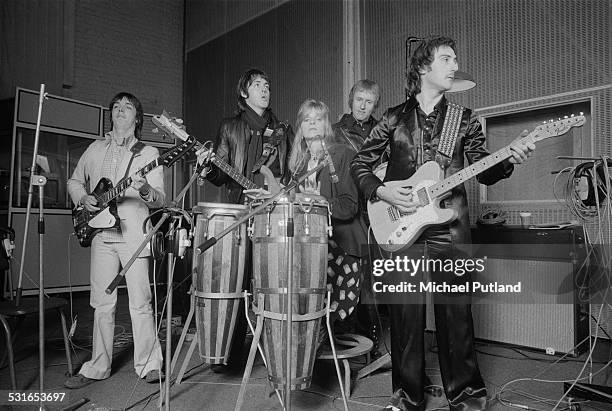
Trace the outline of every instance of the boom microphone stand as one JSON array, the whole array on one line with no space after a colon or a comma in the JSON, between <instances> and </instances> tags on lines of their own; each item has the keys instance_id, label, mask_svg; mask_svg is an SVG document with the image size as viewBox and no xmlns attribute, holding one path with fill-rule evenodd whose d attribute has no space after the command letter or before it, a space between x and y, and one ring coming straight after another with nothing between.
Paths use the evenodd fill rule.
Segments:
<instances>
[{"instance_id":1,"label":"boom microphone stand","mask_svg":"<svg viewBox=\"0 0 612 411\"><path fill-rule=\"evenodd\" d=\"M44 198L43 191L47 180L45 176L35 175L35 171L37 166L37 158L43 102L46 95L45 91L45 84L41 84L39 95L39 104L31 166L25 222L24 237L22 248L18 286L16 296L16 306L20 305L22 293L22 284L27 243L33 193L33 186L38 186L39 198L39 220L38 224L39 242L39 382L40 392L44 393L44 365L45 355L44 333L45 329L44 322L44 287L43 264L43 248L45 228L44 223ZM41 403L38 409L45 409L44 405Z\"/></svg>"}]
</instances>

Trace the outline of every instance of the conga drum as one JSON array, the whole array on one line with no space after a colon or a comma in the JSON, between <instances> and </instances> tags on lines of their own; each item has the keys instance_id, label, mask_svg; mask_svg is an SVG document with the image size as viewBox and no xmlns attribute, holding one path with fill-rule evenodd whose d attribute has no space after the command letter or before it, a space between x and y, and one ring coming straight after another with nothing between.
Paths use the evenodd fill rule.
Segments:
<instances>
[{"instance_id":1,"label":"conga drum","mask_svg":"<svg viewBox=\"0 0 612 411\"><path fill-rule=\"evenodd\" d=\"M263 349L267 359L268 377L275 389L285 387L286 336L284 330L286 310L287 270L287 234L286 229L289 205L293 203L294 219L294 242L292 286L293 290L292 305L291 390L304 389L310 386L316 353L321 318L325 315L325 308L328 229L331 223L328 202L322 196L296 194L295 200L291 203L283 197L252 218L250 228L253 250L253 307L256 314L264 316L263 341ZM255 201L251 206L258 206Z\"/></svg>"},{"instance_id":2,"label":"conga drum","mask_svg":"<svg viewBox=\"0 0 612 411\"><path fill-rule=\"evenodd\" d=\"M211 364L226 364L229 356L232 338L238 315L245 315L239 308L242 295L247 242L246 224L243 224L219 240L215 245L199 255L194 253L192 278L195 296L196 327L199 344L199 354L204 361ZM248 212L247 206L232 204L202 202L193 208L195 223L194 244L198 245L227 228Z\"/></svg>"}]
</instances>

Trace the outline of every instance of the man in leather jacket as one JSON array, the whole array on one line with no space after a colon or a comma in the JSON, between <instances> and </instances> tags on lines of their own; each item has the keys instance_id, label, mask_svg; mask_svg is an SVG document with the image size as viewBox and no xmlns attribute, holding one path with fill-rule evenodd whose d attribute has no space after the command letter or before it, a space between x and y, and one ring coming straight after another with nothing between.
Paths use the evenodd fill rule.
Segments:
<instances>
[{"instance_id":1,"label":"man in leather jacket","mask_svg":"<svg viewBox=\"0 0 612 411\"><path fill-rule=\"evenodd\" d=\"M361 190L368 200L383 200L405 213L414 212L418 205L417 195L413 199L411 187L387 186L371 172L388 146L392 150L384 181L402 180L411 177L424 162L437 160L447 177L464 168L464 157L470 165L488 155L482 127L470 109L464 109L460 118L456 142L451 156L445 158L437 149L449 103L444 95L452 86L455 73L458 69L454 40L444 37L432 37L424 40L416 49L411 59L407 85L409 98L406 102L387 110L374 128L351 164L352 170ZM484 410L486 406L486 389L477 364L473 341L473 325L470 305L461 300L449 305L452 297L444 298L434 295L434 309L440 371L447 399L451 410ZM389 305L391 329L392 383L394 393L385 410L425 410L424 388L426 380L424 350L425 306L424 297L403 293L401 303ZM452 258L458 250L453 246L470 242L469 219L465 187L461 184L453 189L443 203L445 208L453 208L458 217L449 224L432 226L424 231L414 245L408 248L422 247L426 258ZM533 144L526 145L515 140L511 147L512 157L478 176L478 182L489 185L509 176L513 170L513 163L520 163L526 159L534 148ZM458 281L454 273L433 271L430 276L436 281Z\"/></svg>"},{"instance_id":2,"label":"man in leather jacket","mask_svg":"<svg viewBox=\"0 0 612 411\"><path fill-rule=\"evenodd\" d=\"M215 155L219 159L227 163L248 179L260 187L264 187L264 176L253 168L267 153L263 161L279 182L285 183L291 178L287 165L293 133L291 127L279 122L270 108L270 88L268 77L264 71L252 67L240 77L236 88L238 112L234 117L223 119L219 127ZM209 181L218 186L225 185L225 202L240 204L246 202L242 187L227 174L209 162L203 173ZM242 351L246 333L246 321L243 315L239 314L234 332L228 365L234 371L239 371L242 365ZM246 246L244 287L249 287L252 267L251 247L250 243ZM209 160L209 150L202 149L197 152L199 162ZM211 365L214 372L222 372L228 368L219 365ZM244 308L242 299L239 313L243 312Z\"/></svg>"},{"instance_id":3,"label":"man in leather jacket","mask_svg":"<svg viewBox=\"0 0 612 411\"><path fill-rule=\"evenodd\" d=\"M237 93L238 113L233 117L222 120L217 137L216 157L226 162L260 187L264 187L264 176L260 173L253 170L253 166L261 158L266 143L273 146L266 162L271 171L279 181L286 183L290 177L287 167L288 154L293 136L291 128L279 122L269 106L270 102L270 87L267 75L261 70L253 68L246 71L239 80L237 86ZM242 204L244 200L243 188L225 173L213 165L206 177L209 181L218 186L225 185L227 189L227 201L231 203Z\"/></svg>"},{"instance_id":4,"label":"man in leather jacket","mask_svg":"<svg viewBox=\"0 0 612 411\"><path fill-rule=\"evenodd\" d=\"M345 113L339 121L332 125L337 143L345 144L357 151L360 149L372 128L376 125L377 121L373 114L377 107L380 99L380 89L377 83L371 80L363 79L354 84L349 93L349 98L348 102L351 109L351 113Z\"/></svg>"},{"instance_id":5,"label":"man in leather jacket","mask_svg":"<svg viewBox=\"0 0 612 411\"><path fill-rule=\"evenodd\" d=\"M378 121L373 115L379 105L380 97L380 87L376 82L368 79L363 79L356 82L352 87L349 93L348 104L351 109L351 113L345 113L338 122L332 125L336 142L349 147L355 152L359 151L370 132ZM365 275L362 291L363 295L354 314L345 321L350 323L345 325L349 332L356 332L360 334L364 334L373 341L374 345L372 355L377 358L380 354L378 348L380 335L378 310L371 295L369 283L370 275ZM364 272L369 272L370 260L379 257L377 249L372 248L369 253L371 258L363 260L363 266ZM366 226L369 225L364 197L360 196L359 202L360 212ZM387 161L385 156L381 161Z\"/></svg>"}]
</instances>

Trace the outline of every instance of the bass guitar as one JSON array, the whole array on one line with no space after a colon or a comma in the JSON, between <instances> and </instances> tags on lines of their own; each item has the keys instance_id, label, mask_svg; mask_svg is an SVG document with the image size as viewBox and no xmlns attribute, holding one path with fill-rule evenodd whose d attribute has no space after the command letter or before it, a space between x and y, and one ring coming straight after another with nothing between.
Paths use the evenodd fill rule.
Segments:
<instances>
[{"instance_id":1,"label":"bass guitar","mask_svg":"<svg viewBox=\"0 0 612 411\"><path fill-rule=\"evenodd\" d=\"M457 218L456 210L440 207L441 202L447 193L455 187L485 171L512 156L510 146L506 146L464 169L444 179L444 172L436 161L429 161L425 163L407 180L386 181L384 186L411 188L417 203L416 211L409 213L402 212L396 207L382 200L368 202L367 208L374 236L381 248L388 252L396 252L408 247L414 243L425 229L429 226L447 224ZM520 140L525 143L534 143L551 137L563 135L572 128L584 125L585 117L581 115L568 117L552 122L548 122L535 128L531 133ZM384 176L384 171L375 174L382 180Z\"/></svg>"},{"instance_id":2,"label":"bass guitar","mask_svg":"<svg viewBox=\"0 0 612 411\"><path fill-rule=\"evenodd\" d=\"M143 177L157 167L162 165L168 167L175 163L179 158L193 148L195 144L195 138L191 138L168 150L131 175L127 176L122 179L113 187L112 180L102 177L91 194L97 199L97 206L101 209L97 211L89 211L81 205L75 207L72 211L72 217L75 234L81 246L86 247L90 246L94 236L101 230L119 226L119 218L117 212L116 198L128 188L132 183L134 177Z\"/></svg>"}]
</instances>

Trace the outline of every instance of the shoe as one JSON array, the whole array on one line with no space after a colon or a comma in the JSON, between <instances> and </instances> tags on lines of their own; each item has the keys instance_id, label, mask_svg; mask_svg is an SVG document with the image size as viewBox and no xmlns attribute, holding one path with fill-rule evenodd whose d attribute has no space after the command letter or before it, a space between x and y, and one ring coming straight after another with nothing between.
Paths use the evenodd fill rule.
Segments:
<instances>
[{"instance_id":1,"label":"shoe","mask_svg":"<svg viewBox=\"0 0 612 411\"><path fill-rule=\"evenodd\" d=\"M64 383L64 387L71 389L77 389L82 388L95 382L99 380L89 378L79 373L79 374L73 376L67 379Z\"/></svg>"},{"instance_id":2,"label":"shoe","mask_svg":"<svg viewBox=\"0 0 612 411\"><path fill-rule=\"evenodd\" d=\"M394 393L389 400L388 405L382 411L425 411L425 401L421 400L420 402L415 404L406 394L403 389L397 389Z\"/></svg>"},{"instance_id":3,"label":"shoe","mask_svg":"<svg viewBox=\"0 0 612 411\"><path fill-rule=\"evenodd\" d=\"M150 384L156 383L164 380L164 373L159 370L152 370L147 373L145 377L145 381Z\"/></svg>"},{"instance_id":4,"label":"shoe","mask_svg":"<svg viewBox=\"0 0 612 411\"><path fill-rule=\"evenodd\" d=\"M485 411L487 408L487 403L486 388L474 389L470 387L467 387L456 397L449 401L449 411Z\"/></svg>"}]
</instances>

